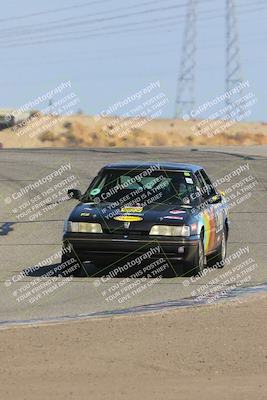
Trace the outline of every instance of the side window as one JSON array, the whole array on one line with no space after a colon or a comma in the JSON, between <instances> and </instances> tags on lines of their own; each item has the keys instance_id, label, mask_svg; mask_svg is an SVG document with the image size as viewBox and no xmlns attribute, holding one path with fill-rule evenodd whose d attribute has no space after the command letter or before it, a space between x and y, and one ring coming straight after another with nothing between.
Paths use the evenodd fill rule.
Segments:
<instances>
[{"instance_id":1,"label":"side window","mask_svg":"<svg viewBox=\"0 0 267 400\"><path fill-rule=\"evenodd\" d=\"M197 179L197 187L199 190L201 194L201 196L203 200L207 199L207 191L206 186L202 177L199 171L198 170L195 174L195 175Z\"/></svg>"},{"instance_id":2,"label":"side window","mask_svg":"<svg viewBox=\"0 0 267 400\"><path fill-rule=\"evenodd\" d=\"M205 171L202 169L200 172L206 187L207 193L208 198L216 195L217 194L216 191L211 182Z\"/></svg>"}]
</instances>

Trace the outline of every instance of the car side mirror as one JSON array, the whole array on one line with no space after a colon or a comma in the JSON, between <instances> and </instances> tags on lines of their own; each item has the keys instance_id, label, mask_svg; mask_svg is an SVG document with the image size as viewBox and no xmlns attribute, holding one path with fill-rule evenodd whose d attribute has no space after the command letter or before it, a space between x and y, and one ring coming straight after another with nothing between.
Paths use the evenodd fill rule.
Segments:
<instances>
[{"instance_id":1,"label":"car side mirror","mask_svg":"<svg viewBox=\"0 0 267 400\"><path fill-rule=\"evenodd\" d=\"M212 196L209 201L211 205L212 204L216 204L222 202L222 198L221 194L217 194L213 196Z\"/></svg>"},{"instance_id":2,"label":"car side mirror","mask_svg":"<svg viewBox=\"0 0 267 400\"><path fill-rule=\"evenodd\" d=\"M75 199L79 200L81 198L81 194L82 195L80 190L76 189L69 189L67 193L68 195L71 199Z\"/></svg>"}]
</instances>

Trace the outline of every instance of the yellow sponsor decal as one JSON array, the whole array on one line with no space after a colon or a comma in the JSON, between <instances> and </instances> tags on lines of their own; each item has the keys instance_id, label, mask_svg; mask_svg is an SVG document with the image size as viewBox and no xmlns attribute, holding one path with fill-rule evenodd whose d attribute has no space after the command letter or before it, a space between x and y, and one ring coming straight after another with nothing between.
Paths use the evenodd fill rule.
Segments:
<instances>
[{"instance_id":1,"label":"yellow sponsor decal","mask_svg":"<svg viewBox=\"0 0 267 400\"><path fill-rule=\"evenodd\" d=\"M121 207L121 212L132 213L141 213L143 211L143 207L123 207L122 209Z\"/></svg>"},{"instance_id":2,"label":"yellow sponsor decal","mask_svg":"<svg viewBox=\"0 0 267 400\"><path fill-rule=\"evenodd\" d=\"M144 219L141 217L136 216L122 215L124 216L120 216L114 217L114 220L125 222L136 222L141 221Z\"/></svg>"}]
</instances>

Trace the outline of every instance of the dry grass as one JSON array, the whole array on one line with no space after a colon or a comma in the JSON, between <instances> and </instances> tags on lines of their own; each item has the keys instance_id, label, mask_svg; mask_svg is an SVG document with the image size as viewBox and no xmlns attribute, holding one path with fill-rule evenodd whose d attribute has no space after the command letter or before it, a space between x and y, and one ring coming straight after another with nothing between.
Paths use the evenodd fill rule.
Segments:
<instances>
[{"instance_id":1,"label":"dry grass","mask_svg":"<svg viewBox=\"0 0 267 400\"><path fill-rule=\"evenodd\" d=\"M92 147L135 147L158 146L173 146L177 147L181 146L200 145L216 146L221 145L256 145L267 144L267 124L263 123L237 123L215 135L209 137L203 134L198 136L194 134L193 126L201 121L189 121L160 119L147 122L145 120L140 126L134 125L133 120L120 118L103 118L98 120L93 117L82 115L76 115L68 117L48 117L53 126L41 129L39 133L36 126L36 121L27 123L27 131L23 132L20 128L15 132L11 129L7 129L1 132L0 141L4 147ZM40 125L49 119L41 116L39 118ZM118 130L118 125L126 124L126 128ZM30 137L29 132L34 134Z\"/></svg>"}]
</instances>

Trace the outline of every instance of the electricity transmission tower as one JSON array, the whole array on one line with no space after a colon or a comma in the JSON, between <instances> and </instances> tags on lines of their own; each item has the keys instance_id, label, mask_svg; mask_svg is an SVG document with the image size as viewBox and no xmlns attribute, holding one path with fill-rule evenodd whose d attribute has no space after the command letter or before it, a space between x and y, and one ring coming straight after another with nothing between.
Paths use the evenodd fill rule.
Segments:
<instances>
[{"instance_id":1,"label":"electricity transmission tower","mask_svg":"<svg viewBox=\"0 0 267 400\"><path fill-rule=\"evenodd\" d=\"M188 0L183 44L182 51L182 55L179 74L177 88L176 106L175 115L176 118L189 114L194 107L195 103L195 88L196 46L196 38L197 34L196 29L196 0Z\"/></svg>"},{"instance_id":2,"label":"electricity transmission tower","mask_svg":"<svg viewBox=\"0 0 267 400\"><path fill-rule=\"evenodd\" d=\"M235 4L235 0L226 0L226 90L227 92L232 89L240 83L242 83L241 74L241 70L240 53L238 31L237 26ZM226 99L226 104L228 105L233 104L235 100L235 96L230 96L232 97ZM243 96L239 92L239 97Z\"/></svg>"},{"instance_id":3,"label":"electricity transmission tower","mask_svg":"<svg viewBox=\"0 0 267 400\"><path fill-rule=\"evenodd\" d=\"M195 80L196 58L196 41L197 35L196 24L197 20L196 13L196 6L197 0L187 0L187 10L181 60L177 88L175 111L175 118L186 116L189 120L190 116L190 111L194 108L195 102ZM226 92L230 92L229 91L243 82L241 75L241 70L240 53L239 40L236 16L235 0L225 0L226 8ZM237 98L242 98L242 88L238 94L226 98L226 105L231 105L234 107Z\"/></svg>"}]
</instances>

